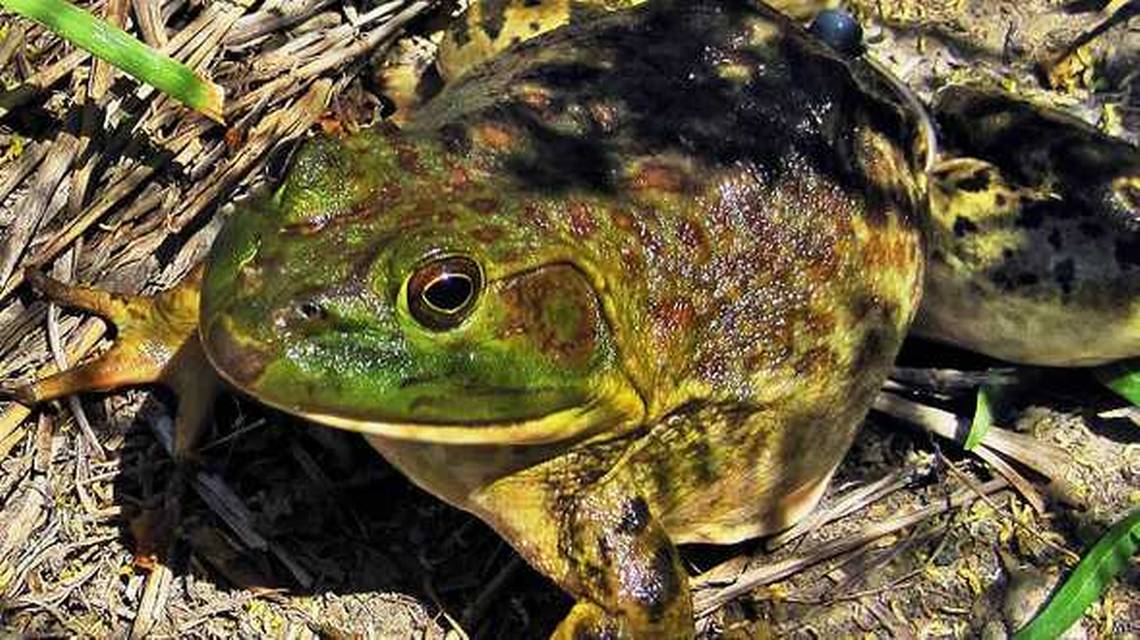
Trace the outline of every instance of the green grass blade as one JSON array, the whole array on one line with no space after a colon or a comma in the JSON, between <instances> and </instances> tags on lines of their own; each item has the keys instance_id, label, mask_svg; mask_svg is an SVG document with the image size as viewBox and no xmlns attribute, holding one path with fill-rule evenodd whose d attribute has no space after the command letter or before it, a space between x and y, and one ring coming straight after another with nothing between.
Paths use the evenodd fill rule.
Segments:
<instances>
[{"instance_id":1,"label":"green grass blade","mask_svg":"<svg viewBox=\"0 0 1140 640\"><path fill-rule=\"evenodd\" d=\"M1132 360L1112 364L1099 368L1096 372L1097 378L1109 388L1135 405L1140 406L1140 360Z\"/></svg>"},{"instance_id":2,"label":"green grass blade","mask_svg":"<svg viewBox=\"0 0 1140 640\"><path fill-rule=\"evenodd\" d=\"M969 451L975 448L983 439L989 428L994 422L990 399L991 389L986 385L981 385L978 389L976 399L976 405L970 428L963 446L965 450Z\"/></svg>"},{"instance_id":3,"label":"green grass blade","mask_svg":"<svg viewBox=\"0 0 1140 640\"><path fill-rule=\"evenodd\" d=\"M1111 528L1084 556L1072 573L1033 620L1014 635L1014 640L1040 640L1056 638L1063 633L1079 619L1090 605L1097 600L1115 577L1128 567L1130 558L1140 547L1140 507Z\"/></svg>"},{"instance_id":4,"label":"green grass blade","mask_svg":"<svg viewBox=\"0 0 1140 640\"><path fill-rule=\"evenodd\" d=\"M189 67L157 52L121 29L63 0L0 0L0 6L38 22L75 45L106 61L140 81L149 85L217 121L222 122L222 89L217 85L200 77Z\"/></svg>"}]
</instances>

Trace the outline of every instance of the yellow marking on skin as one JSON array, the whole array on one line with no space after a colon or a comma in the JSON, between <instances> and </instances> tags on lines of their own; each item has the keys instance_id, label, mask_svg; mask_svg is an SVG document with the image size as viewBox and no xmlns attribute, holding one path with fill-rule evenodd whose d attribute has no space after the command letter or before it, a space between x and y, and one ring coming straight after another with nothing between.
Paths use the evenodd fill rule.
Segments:
<instances>
[{"instance_id":1,"label":"yellow marking on skin","mask_svg":"<svg viewBox=\"0 0 1140 640\"><path fill-rule=\"evenodd\" d=\"M255 389L238 385L219 368L220 375L239 388L244 388L262 403L322 425L354 432L398 440L443 444L470 445L486 444L501 445L534 445L576 439L604 428L605 433L617 435L633 429L644 421L646 411L644 403L625 377L620 374L606 377L596 385L593 401L583 405L553 412L541 417L497 424L421 423L366 419L307 410L302 407L266 397Z\"/></svg>"},{"instance_id":2,"label":"yellow marking on skin","mask_svg":"<svg viewBox=\"0 0 1140 640\"><path fill-rule=\"evenodd\" d=\"M1111 185L1112 191L1128 206L1140 216L1140 174L1120 176L1114 179Z\"/></svg>"},{"instance_id":3,"label":"yellow marking on skin","mask_svg":"<svg viewBox=\"0 0 1140 640\"><path fill-rule=\"evenodd\" d=\"M468 70L495 56L509 47L567 24L571 22L572 10L577 8L611 12L639 5L645 0L546 0L529 7L521 0L514 0L503 9L501 29L493 39L483 27L484 13L488 8L482 0L474 0L463 18L466 24L462 29L468 39L461 44L454 32L449 32L441 45L438 63L441 76L448 81L458 78Z\"/></svg>"},{"instance_id":4,"label":"yellow marking on skin","mask_svg":"<svg viewBox=\"0 0 1140 640\"><path fill-rule=\"evenodd\" d=\"M758 20L753 22L750 26L748 40L752 46L763 51L769 51L771 44L781 35L781 30L778 25L770 21L764 20L762 21Z\"/></svg>"},{"instance_id":5,"label":"yellow marking on skin","mask_svg":"<svg viewBox=\"0 0 1140 640\"><path fill-rule=\"evenodd\" d=\"M717 65L715 69L717 76L724 80L737 84L742 85L746 84L752 80L753 76L753 69L751 66L736 62L726 61Z\"/></svg>"}]
</instances>

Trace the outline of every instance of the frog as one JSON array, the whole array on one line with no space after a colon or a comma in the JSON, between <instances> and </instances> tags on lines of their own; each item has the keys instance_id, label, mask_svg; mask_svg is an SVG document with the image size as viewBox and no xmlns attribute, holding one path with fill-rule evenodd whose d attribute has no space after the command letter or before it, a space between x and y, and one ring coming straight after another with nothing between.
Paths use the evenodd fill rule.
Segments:
<instances>
[{"instance_id":1,"label":"frog","mask_svg":"<svg viewBox=\"0 0 1140 640\"><path fill-rule=\"evenodd\" d=\"M1001 340L954 332L943 318L954 313L971 325L988 321L945 297L998 290L1050 308L1072 304L1085 313L1128 316L1112 330L1126 336L1135 327L1138 274L1131 263L1136 203L1129 201L1136 151L1049 115L1049 126L1078 133L1089 153L1104 152L1103 174L1056 181L1072 166L1053 161L1062 148L1043 145L1036 174L1009 164L997 149L953 141L941 152L935 122L948 131L955 112L974 118L1016 111L1016 100L978 112L986 94L944 100L930 110L870 58L831 46L773 7L743 0L557 5L548 28L515 21L529 2L484 2L449 36L457 48L478 29L481 50L448 67L437 93L408 101L398 120L347 136L316 138L299 151L279 189L232 212L202 265L174 288L150 297L114 294L29 274L29 282L51 299L105 316L120 329L115 346L95 360L39 381L5 385L6 393L29 405L77 391L153 382L171 385L179 396L175 456L189 456L203 429L214 384L206 371L261 403L325 426L356 432L415 484L492 526L528 563L575 599L553 638L692 638L692 602L679 544L727 544L776 532L803 518L818 502L911 331L985 352ZM1100 242L1127 249L1093 277L1055 279L1053 264L1037 280L1051 298L1016 277L1011 290L978 255L1012 242L1023 212L1010 204L1097 192L1077 218L1103 226ZM1082 338L1052 346L1073 355L1011 352L1010 359L1088 362L1137 355L1135 342L1090 353ZM980 194L1007 194L1000 214L983 207ZM1079 292L1114 283L1115 302ZM1001 116L988 129L998 133L1016 120Z\"/></svg>"}]
</instances>

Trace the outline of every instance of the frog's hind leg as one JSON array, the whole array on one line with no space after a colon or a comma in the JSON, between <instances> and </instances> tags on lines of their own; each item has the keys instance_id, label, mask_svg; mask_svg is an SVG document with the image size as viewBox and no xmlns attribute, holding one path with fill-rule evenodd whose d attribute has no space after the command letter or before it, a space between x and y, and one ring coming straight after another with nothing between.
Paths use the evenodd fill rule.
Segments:
<instances>
[{"instance_id":1,"label":"frog's hind leg","mask_svg":"<svg viewBox=\"0 0 1140 640\"><path fill-rule=\"evenodd\" d=\"M32 382L5 386L0 391L28 406L83 391L107 391L124 387L157 382L169 387L177 394L179 406L175 427L174 453L177 457L187 455L200 437L218 387L217 377L210 370L197 335L198 295L201 273L200 266L176 287L152 297L122 295L85 287L68 285L34 271L27 273L30 283L50 299L63 305L92 312L110 321L118 331L115 343L104 353L89 362Z\"/></svg>"},{"instance_id":2,"label":"frog's hind leg","mask_svg":"<svg viewBox=\"0 0 1140 640\"><path fill-rule=\"evenodd\" d=\"M579 600L551 638L645 638L684 639L693 637L692 606L687 574L676 549L663 526L639 492L621 455L625 444L613 441L583 448L505 478L478 492L469 508L485 512L486 518L531 564Z\"/></svg>"}]
</instances>

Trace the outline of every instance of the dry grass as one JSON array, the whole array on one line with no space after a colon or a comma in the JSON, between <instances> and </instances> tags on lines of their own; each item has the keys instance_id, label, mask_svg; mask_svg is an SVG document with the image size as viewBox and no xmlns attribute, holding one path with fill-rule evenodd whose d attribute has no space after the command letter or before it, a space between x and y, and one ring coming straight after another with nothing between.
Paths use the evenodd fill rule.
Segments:
<instances>
[{"instance_id":1,"label":"dry grass","mask_svg":"<svg viewBox=\"0 0 1140 640\"><path fill-rule=\"evenodd\" d=\"M33 412L13 403L0 404L0 614L5 629L32 636L347 637L536 637L548 632L568 607L568 599L528 569L488 528L412 487L352 436L309 426L236 397L221 401L214 432L194 468L177 468L166 453L171 405L163 395L132 392L53 404ZM0 380L27 378L96 350L106 328L97 320L59 313L23 286L23 267L38 264L59 277L132 292L168 288L201 258L224 216L224 204L279 173L294 142L322 127L370 121L379 105L367 78L367 61L428 6L423 0L361 7L325 0L255 4L107 0L92 7L133 27L147 41L204 70L227 90L224 128L120 78L31 24L0 18L0 196ZM1021 414L1016 428L1067 452L1063 491L1052 491L1043 514L1027 508L983 463L953 455L946 459L933 439L872 421L842 468L820 520L771 554L756 542L730 549L689 549L702 633L715 636L876 634L903 637L975 634L1007 617L1008 593L1020 600L1026 574L1043 585L1138 495L1140 446L1135 413L1103 414L1117 405L1079 373L1017 371L1010 375L1029 389L1016 405L1048 404ZM954 75L954 56L937 39L978 3L953 2L928 34L907 23L890 60L913 81ZM1140 598L1135 570L1085 622L1096 638L1140 633ZM1096 116L1109 104L1128 117L1137 102L1123 80L1102 94L1061 98ZM922 399L960 409L969 406L968 394L910 377L907 385L931 388ZM1109 38L1111 56L1134 56L1140 48ZM946 353L913 352L920 364L945 361ZM914 64L915 51L933 48L932 64ZM1125 116L1112 122L1133 135L1138 131ZM1057 497L1086 506L1082 512L1060 504ZM1007 63L1024 78L1028 68Z\"/></svg>"}]
</instances>

